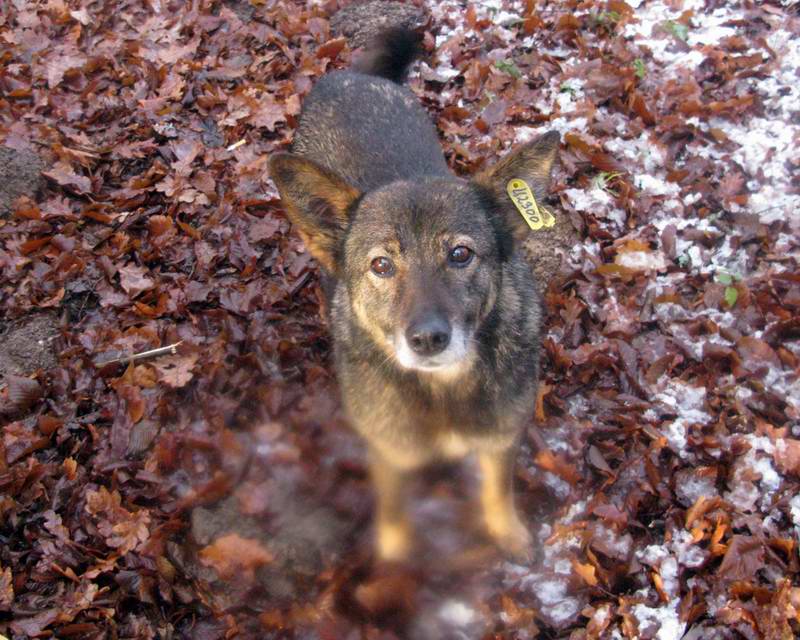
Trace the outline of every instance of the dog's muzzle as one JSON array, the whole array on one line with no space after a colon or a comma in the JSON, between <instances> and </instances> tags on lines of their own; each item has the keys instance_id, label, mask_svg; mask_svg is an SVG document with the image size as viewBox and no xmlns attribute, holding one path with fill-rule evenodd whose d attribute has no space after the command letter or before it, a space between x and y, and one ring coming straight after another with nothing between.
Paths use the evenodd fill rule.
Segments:
<instances>
[{"instance_id":1,"label":"dog's muzzle","mask_svg":"<svg viewBox=\"0 0 800 640\"><path fill-rule=\"evenodd\" d=\"M424 358L430 358L444 351L451 342L451 325L445 317L439 314L427 314L410 323L405 333L406 342L416 356Z\"/></svg>"},{"instance_id":2,"label":"dog's muzzle","mask_svg":"<svg viewBox=\"0 0 800 640\"><path fill-rule=\"evenodd\" d=\"M468 337L461 326L452 326L446 317L440 314L426 314L416 318L410 322L405 331L398 331L392 342L397 362L405 369L432 372L445 372L449 370L454 373L469 361Z\"/></svg>"}]
</instances>

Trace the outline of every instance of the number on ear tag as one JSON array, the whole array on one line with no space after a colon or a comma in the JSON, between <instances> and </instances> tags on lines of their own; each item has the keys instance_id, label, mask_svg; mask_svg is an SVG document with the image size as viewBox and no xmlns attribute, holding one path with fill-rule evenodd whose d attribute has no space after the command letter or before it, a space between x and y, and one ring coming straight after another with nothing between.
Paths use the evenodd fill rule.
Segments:
<instances>
[{"instance_id":1,"label":"number on ear tag","mask_svg":"<svg viewBox=\"0 0 800 640\"><path fill-rule=\"evenodd\" d=\"M528 225L534 231L554 226L555 222L555 217L544 207L538 205L532 191L529 186L524 180L516 178L509 181L507 185L507 192L513 203Z\"/></svg>"}]
</instances>

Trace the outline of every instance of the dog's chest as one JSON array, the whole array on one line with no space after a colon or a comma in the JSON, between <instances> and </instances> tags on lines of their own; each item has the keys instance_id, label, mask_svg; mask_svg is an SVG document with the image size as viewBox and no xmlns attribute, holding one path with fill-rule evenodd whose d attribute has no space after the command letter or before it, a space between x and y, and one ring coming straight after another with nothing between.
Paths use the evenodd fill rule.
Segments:
<instances>
[{"instance_id":1,"label":"dog's chest","mask_svg":"<svg viewBox=\"0 0 800 640\"><path fill-rule=\"evenodd\" d=\"M451 430L445 430L437 433L433 444L443 458L456 459L466 456L474 447L474 443L470 443L469 439L458 433Z\"/></svg>"}]
</instances>

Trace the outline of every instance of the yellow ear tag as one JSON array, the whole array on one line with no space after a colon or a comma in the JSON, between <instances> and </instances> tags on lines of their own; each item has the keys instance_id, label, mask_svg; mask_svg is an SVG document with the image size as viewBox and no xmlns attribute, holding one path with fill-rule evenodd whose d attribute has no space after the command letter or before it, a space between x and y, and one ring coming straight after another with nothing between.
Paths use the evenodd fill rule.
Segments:
<instances>
[{"instance_id":1,"label":"yellow ear tag","mask_svg":"<svg viewBox=\"0 0 800 640\"><path fill-rule=\"evenodd\" d=\"M555 225L555 217L544 207L538 205L532 191L526 182L521 179L511 179L507 185L507 192L512 201L530 228L535 231L544 228L549 228Z\"/></svg>"}]
</instances>

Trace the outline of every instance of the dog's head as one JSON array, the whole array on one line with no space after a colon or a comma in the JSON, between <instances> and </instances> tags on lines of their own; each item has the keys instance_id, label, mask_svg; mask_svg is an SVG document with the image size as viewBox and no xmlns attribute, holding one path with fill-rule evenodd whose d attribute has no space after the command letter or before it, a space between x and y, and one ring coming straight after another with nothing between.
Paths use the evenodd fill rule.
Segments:
<instances>
[{"instance_id":1,"label":"dog's head","mask_svg":"<svg viewBox=\"0 0 800 640\"><path fill-rule=\"evenodd\" d=\"M476 332L494 307L502 284L503 265L514 253L516 245L530 230L506 192L509 181L523 179L540 202L546 195L559 140L558 133L549 133L516 149L492 167L468 181L451 178L434 178L417 182L403 181L391 183L363 194L334 173L305 158L281 152L270 159L271 175L277 185L288 213L315 258L347 288L354 318L390 358L403 368L454 376L468 369L475 356Z\"/></svg>"}]
</instances>

